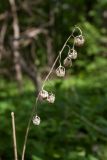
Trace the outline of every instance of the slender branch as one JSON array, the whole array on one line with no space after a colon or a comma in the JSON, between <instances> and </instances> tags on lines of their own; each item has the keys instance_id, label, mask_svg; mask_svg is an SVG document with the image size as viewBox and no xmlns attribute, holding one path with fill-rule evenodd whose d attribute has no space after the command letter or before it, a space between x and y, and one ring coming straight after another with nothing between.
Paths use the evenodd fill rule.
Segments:
<instances>
[{"instance_id":1,"label":"slender branch","mask_svg":"<svg viewBox=\"0 0 107 160\"><path fill-rule=\"evenodd\" d=\"M17 149L16 137L15 124L14 112L11 112L12 122L13 136L13 142L14 150L14 154L15 160L18 160Z\"/></svg>"},{"instance_id":2,"label":"slender branch","mask_svg":"<svg viewBox=\"0 0 107 160\"><path fill-rule=\"evenodd\" d=\"M28 124L26 131L25 136L23 147L21 160L24 160L25 155L26 145L28 137L28 133L29 133L30 126L32 119L35 109L35 105L32 110L31 115L29 119Z\"/></svg>"},{"instance_id":3,"label":"slender branch","mask_svg":"<svg viewBox=\"0 0 107 160\"><path fill-rule=\"evenodd\" d=\"M27 141L28 136L31 122L32 120L33 114L35 110L35 106L37 110L37 103L39 95L38 93L36 100L36 103L34 107L33 108L32 113L31 111L31 116L28 123L25 135L24 143L22 153L22 160L24 160L26 147ZM44 82L47 80L53 69L59 57L59 55L58 55L49 73L47 77L46 77ZM43 87L42 86L42 88L43 88Z\"/></svg>"},{"instance_id":4,"label":"slender branch","mask_svg":"<svg viewBox=\"0 0 107 160\"><path fill-rule=\"evenodd\" d=\"M76 27L73 29L72 35L75 36L73 35L76 29L78 29L81 35L82 35L82 31L78 26L74 26Z\"/></svg>"},{"instance_id":5,"label":"slender branch","mask_svg":"<svg viewBox=\"0 0 107 160\"><path fill-rule=\"evenodd\" d=\"M35 105L32 110L30 118L28 122L28 125L26 130L24 142L23 146L22 155L22 160L24 160L25 155L26 145L28 137L28 133L29 133L30 126L32 119L35 109ZM40 89L40 84L37 83L41 83L40 75L36 76L39 78L36 78L36 86L38 84L39 85L37 90L38 90L39 93ZM32 48L32 51L31 51L34 56L34 48ZM37 75L39 73L36 71L36 67L35 65L35 71ZM39 98L36 98L36 105L37 103L37 99ZM33 68L34 68L34 67L33 66ZM39 97L39 94L38 95Z\"/></svg>"},{"instance_id":6,"label":"slender branch","mask_svg":"<svg viewBox=\"0 0 107 160\"><path fill-rule=\"evenodd\" d=\"M29 133L30 126L32 119L33 113L34 115L35 107L37 110L37 105L39 94L39 92L36 99L36 103L34 107L33 108L32 113L31 111L31 116L28 123L25 135L25 138L22 152L22 160L24 160L26 147L28 135ZM64 49L65 48L67 43L71 37L73 35L71 34L67 39L62 48L55 60L48 74L43 82L41 89L43 89L44 86L46 81L47 81L55 66L57 62L59 57L62 53Z\"/></svg>"},{"instance_id":7,"label":"slender branch","mask_svg":"<svg viewBox=\"0 0 107 160\"><path fill-rule=\"evenodd\" d=\"M103 138L106 142L107 140L107 138L106 137L107 137L107 133L103 131L103 128L101 128L97 125L93 123L85 117L86 116L81 115L75 111L72 110L72 114L73 114L81 120L87 125L92 128L100 134L104 135L105 136L106 136L105 138L104 136ZM100 135L100 136L101 136L102 135Z\"/></svg>"},{"instance_id":8,"label":"slender branch","mask_svg":"<svg viewBox=\"0 0 107 160\"><path fill-rule=\"evenodd\" d=\"M55 60L55 61L52 66L49 73L48 74L43 82L42 88L42 90L44 86L46 81L47 81L54 68L54 66L55 66L58 59L61 55L63 51L66 46L66 45L70 38L71 38L72 34L67 38L67 39L63 46L56 59Z\"/></svg>"},{"instance_id":9,"label":"slender branch","mask_svg":"<svg viewBox=\"0 0 107 160\"><path fill-rule=\"evenodd\" d=\"M61 54L66 46L66 45L69 40L73 35L72 33L67 39L62 48L60 52L60 54Z\"/></svg>"},{"instance_id":10,"label":"slender branch","mask_svg":"<svg viewBox=\"0 0 107 160\"><path fill-rule=\"evenodd\" d=\"M58 55L53 64L48 74L43 82L42 87L43 90L45 83L48 79L54 68L60 55L58 53Z\"/></svg>"}]
</instances>

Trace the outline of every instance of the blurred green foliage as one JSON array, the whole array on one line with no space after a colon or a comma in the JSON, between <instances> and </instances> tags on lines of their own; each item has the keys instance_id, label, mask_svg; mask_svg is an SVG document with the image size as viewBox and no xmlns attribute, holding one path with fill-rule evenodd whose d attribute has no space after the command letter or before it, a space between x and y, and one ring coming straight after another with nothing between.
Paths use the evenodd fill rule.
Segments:
<instances>
[{"instance_id":1,"label":"blurred green foliage","mask_svg":"<svg viewBox=\"0 0 107 160\"><path fill-rule=\"evenodd\" d=\"M47 22L50 11L54 9L55 18L55 22L53 26L49 28L50 33L52 37L55 53L57 54L66 39L70 33L75 24L80 26L83 32L86 41L85 46L81 49L79 49L79 53L78 60L74 62L73 68L68 71L72 76L63 80L52 80L47 84L47 88L54 91L56 95L56 99L55 104L51 105L44 103L43 104L39 103L39 114L41 118L41 125L37 127L32 124L28 140L26 154L26 160L99 160L107 160L107 85L107 44L106 40L107 30L107 25L103 16L103 14L107 7L107 0L86 0L74 0L49 0L42 1L37 5L29 5L33 12L32 16L24 11L18 12L20 25L22 26L21 31L30 26L33 27L41 25ZM31 113L32 108L35 104L35 96L36 96L34 87L30 81L25 76L25 83L24 85L25 91L20 95L18 91L16 83L2 77L0 80L0 156L1 160L13 160L12 128L11 125L11 111L15 111L18 148L18 154L21 158L21 154L27 122ZM40 35L37 45L37 60L38 68L43 68L47 64L45 51L44 38ZM9 4L7 0L5 0L0 3L0 11L1 13L7 9L9 9ZM10 62L1 63L3 67L10 65ZM29 51L29 47L23 49L27 54ZM12 31L9 25L8 33L9 35ZM17 4L20 4L21 0L17 0ZM28 54L22 56L29 58Z\"/></svg>"},{"instance_id":2,"label":"blurred green foliage","mask_svg":"<svg viewBox=\"0 0 107 160\"><path fill-rule=\"evenodd\" d=\"M49 159L53 160L57 159L62 160L79 160L77 159L86 160L106 160L107 158L106 147L107 149L107 118L106 114L107 110L106 103L107 105L107 74L104 74L102 71L98 73L99 68L91 67L93 72L87 71L87 73L82 73L78 76L74 76L64 81L60 80L55 80L51 82L52 86L47 84L48 90L53 89L56 95L56 100L55 104L51 105L44 103L43 104L39 103L39 114L41 117L41 126L34 126L32 123L28 141L26 155L26 159L30 160L32 156L32 160L40 160ZM12 159L13 155L12 142L11 117L10 115L11 111L15 111L16 120L16 124L18 147L18 152L20 156L22 147L25 130L32 108L35 103L35 95L34 90L31 86L30 82L26 82L25 88L25 92L21 95L18 94L13 82L12 84L6 82L7 87L6 90L2 90L0 98L1 98L0 113L1 111L0 122L1 120L0 131L0 151L1 155L5 152L5 159ZM5 85L4 80L2 86Z\"/></svg>"}]
</instances>

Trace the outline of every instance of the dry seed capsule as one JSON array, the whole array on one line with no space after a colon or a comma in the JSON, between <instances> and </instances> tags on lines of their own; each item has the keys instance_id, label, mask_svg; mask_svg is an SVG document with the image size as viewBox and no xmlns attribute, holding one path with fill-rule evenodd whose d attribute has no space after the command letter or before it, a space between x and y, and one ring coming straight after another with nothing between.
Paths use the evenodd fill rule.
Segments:
<instances>
[{"instance_id":1,"label":"dry seed capsule","mask_svg":"<svg viewBox=\"0 0 107 160\"><path fill-rule=\"evenodd\" d=\"M59 66L56 70L56 75L59 77L64 77L65 75L65 68L63 66Z\"/></svg>"},{"instance_id":2,"label":"dry seed capsule","mask_svg":"<svg viewBox=\"0 0 107 160\"><path fill-rule=\"evenodd\" d=\"M42 90L41 92L40 90L39 97L42 101L43 100L47 98L48 96L48 92L46 90Z\"/></svg>"},{"instance_id":3,"label":"dry seed capsule","mask_svg":"<svg viewBox=\"0 0 107 160\"><path fill-rule=\"evenodd\" d=\"M47 101L50 103L54 103L55 101L55 95L53 93L49 93L48 98L47 96Z\"/></svg>"},{"instance_id":4,"label":"dry seed capsule","mask_svg":"<svg viewBox=\"0 0 107 160\"><path fill-rule=\"evenodd\" d=\"M72 66L72 62L71 58L67 56L64 60L63 64L64 64L65 67L71 67Z\"/></svg>"},{"instance_id":5,"label":"dry seed capsule","mask_svg":"<svg viewBox=\"0 0 107 160\"><path fill-rule=\"evenodd\" d=\"M34 125L39 125L40 123L40 117L36 115L37 116L33 117L33 121L32 119Z\"/></svg>"},{"instance_id":6,"label":"dry seed capsule","mask_svg":"<svg viewBox=\"0 0 107 160\"><path fill-rule=\"evenodd\" d=\"M82 46L83 45L85 41L83 36L82 35L78 35L80 36L76 36L74 39L74 42L76 46Z\"/></svg>"},{"instance_id":7,"label":"dry seed capsule","mask_svg":"<svg viewBox=\"0 0 107 160\"><path fill-rule=\"evenodd\" d=\"M73 49L72 48L68 54L68 57L72 59L76 59L77 57L77 51Z\"/></svg>"}]
</instances>

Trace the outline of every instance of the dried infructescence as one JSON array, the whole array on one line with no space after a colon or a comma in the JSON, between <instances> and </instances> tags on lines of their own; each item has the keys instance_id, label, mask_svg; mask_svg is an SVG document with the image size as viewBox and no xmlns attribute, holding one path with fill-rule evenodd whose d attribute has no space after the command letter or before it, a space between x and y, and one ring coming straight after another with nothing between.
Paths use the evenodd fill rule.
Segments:
<instances>
[{"instance_id":1,"label":"dried infructescence","mask_svg":"<svg viewBox=\"0 0 107 160\"><path fill-rule=\"evenodd\" d=\"M56 75L59 77L64 77L65 75L65 69L61 64L62 57L62 53L66 46L68 46L69 49L67 57L65 58L63 63L65 67L70 67L72 64L72 59L76 59L77 57L77 53L75 49L75 46L79 46L78 47L83 45L85 41L83 36L82 33L81 29L79 27L75 27L70 36L68 37L59 53L56 58L48 74L43 82L42 87L41 85L41 90L38 95L36 99L36 105L33 107L35 107L32 112L32 115L34 111L36 112L36 116L32 119L34 125L39 125L41 120L39 116L37 116L37 103L39 99L41 100L45 100L49 102L50 103L54 103L55 99L55 95L53 93L49 93L45 90L43 89L47 80L49 80L49 77L53 70L58 60L59 60L59 66L56 70ZM30 124L31 122L31 117L29 120L28 126L26 132L24 144L23 148L23 152L22 157L24 157L26 144L29 131ZM68 44L68 42L73 36L73 45L71 50L71 48ZM80 32L78 36L75 36L74 32L76 32L76 29Z\"/></svg>"},{"instance_id":2,"label":"dried infructescence","mask_svg":"<svg viewBox=\"0 0 107 160\"><path fill-rule=\"evenodd\" d=\"M65 75L65 68L63 66L59 66L56 70L56 75L59 77L64 77Z\"/></svg>"},{"instance_id":3,"label":"dried infructescence","mask_svg":"<svg viewBox=\"0 0 107 160\"><path fill-rule=\"evenodd\" d=\"M65 75L65 67L71 67L72 65L72 60L77 58L77 51L75 50L75 46L81 46L83 45L85 41L83 36L82 33L81 29L79 27L75 27L70 36L68 37L59 53L52 66L41 87L42 88L38 95L36 99L36 105L35 109L36 111L36 115L33 119L33 123L36 125L39 125L40 123L40 117L37 116L37 103L38 99L41 100L45 100L50 103L54 103L55 101L55 96L54 94L43 89L47 80L49 79L49 77L53 70L58 60L59 60L59 66L56 70L56 75L59 77L64 77ZM62 66L62 53L66 46L69 50L67 54L65 60L64 58L63 65L65 66ZM73 36L73 43L72 48L69 46L68 42ZM76 30L80 31L79 32L79 33L76 37L75 34Z\"/></svg>"}]
</instances>

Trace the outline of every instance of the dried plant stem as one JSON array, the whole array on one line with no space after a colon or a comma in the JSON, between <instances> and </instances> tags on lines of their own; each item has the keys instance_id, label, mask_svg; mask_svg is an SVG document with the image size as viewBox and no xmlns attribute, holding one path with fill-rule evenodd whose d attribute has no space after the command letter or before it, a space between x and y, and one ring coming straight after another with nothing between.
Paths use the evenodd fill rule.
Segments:
<instances>
[{"instance_id":1,"label":"dried plant stem","mask_svg":"<svg viewBox=\"0 0 107 160\"><path fill-rule=\"evenodd\" d=\"M58 59L60 55L58 53L58 55L53 64L53 65L50 70L44 81L43 80L42 89L43 89L45 85L45 83L48 79L54 68L54 66L55 66Z\"/></svg>"},{"instance_id":2,"label":"dried plant stem","mask_svg":"<svg viewBox=\"0 0 107 160\"><path fill-rule=\"evenodd\" d=\"M72 34L74 38L74 35L73 35L76 29L78 29L79 30L81 35L82 35L82 31L78 26L74 26L76 27L74 28Z\"/></svg>"},{"instance_id":3,"label":"dried plant stem","mask_svg":"<svg viewBox=\"0 0 107 160\"><path fill-rule=\"evenodd\" d=\"M34 111L36 110L36 114L37 112L37 104L39 96L39 94L38 94L36 99L36 103L34 107L33 108L30 119L29 120L28 124L25 135L24 143L22 153L22 160L24 160L25 153L27 140L29 132L30 126L32 119ZM46 77L44 81L45 83L51 73L59 57L59 55L58 55L49 73ZM43 86L42 84L42 88L43 90Z\"/></svg>"},{"instance_id":4,"label":"dried plant stem","mask_svg":"<svg viewBox=\"0 0 107 160\"><path fill-rule=\"evenodd\" d=\"M25 153L27 140L29 131L32 118L32 114L29 120L28 125L26 131L24 143L23 147L22 156L22 160L24 160ZM33 113L33 112L32 111L32 113Z\"/></svg>"},{"instance_id":5,"label":"dried plant stem","mask_svg":"<svg viewBox=\"0 0 107 160\"><path fill-rule=\"evenodd\" d=\"M69 51L68 51L69 53L71 49L69 45L65 45L68 47Z\"/></svg>"},{"instance_id":6,"label":"dried plant stem","mask_svg":"<svg viewBox=\"0 0 107 160\"><path fill-rule=\"evenodd\" d=\"M67 39L62 48L60 52L58 53L62 54L63 51L67 44L67 43L69 40L73 35L72 33Z\"/></svg>"},{"instance_id":7,"label":"dried plant stem","mask_svg":"<svg viewBox=\"0 0 107 160\"><path fill-rule=\"evenodd\" d=\"M14 154L15 160L18 160L17 149L16 137L15 124L14 112L11 112L12 121L12 125L13 135L13 142L14 150Z\"/></svg>"},{"instance_id":8,"label":"dried plant stem","mask_svg":"<svg viewBox=\"0 0 107 160\"><path fill-rule=\"evenodd\" d=\"M39 92L36 99L36 103L34 107L33 108L32 113L31 111L31 116L28 123L25 135L24 143L22 153L22 160L24 160L26 147L28 137L30 126L35 109L37 114L37 104L39 96ZM72 36L72 34L71 34L66 41L63 46L61 50L55 60L48 74L44 80L42 85L41 89L43 89L45 85L45 83L48 79L54 68L59 58L63 51L66 46L67 43Z\"/></svg>"},{"instance_id":9,"label":"dried plant stem","mask_svg":"<svg viewBox=\"0 0 107 160\"><path fill-rule=\"evenodd\" d=\"M63 51L66 46L67 42L68 42L72 35L73 34L71 34L66 41L63 46L56 59L55 60L54 64L53 65L48 74L43 82L42 89L44 88L45 84L45 83L48 79L54 68L54 66L55 66L58 59L61 55Z\"/></svg>"}]
</instances>

